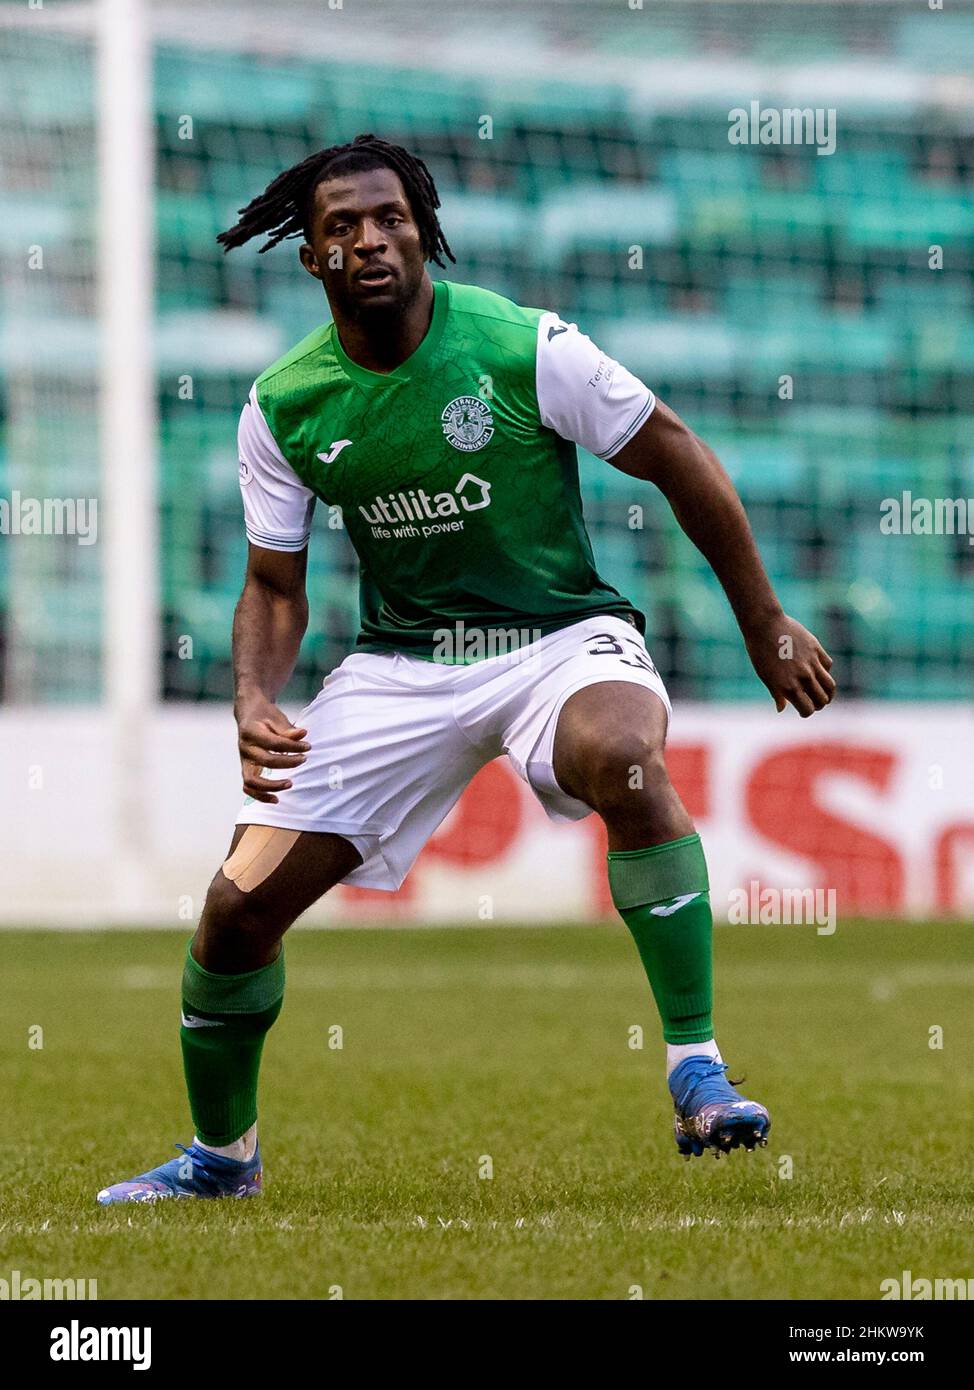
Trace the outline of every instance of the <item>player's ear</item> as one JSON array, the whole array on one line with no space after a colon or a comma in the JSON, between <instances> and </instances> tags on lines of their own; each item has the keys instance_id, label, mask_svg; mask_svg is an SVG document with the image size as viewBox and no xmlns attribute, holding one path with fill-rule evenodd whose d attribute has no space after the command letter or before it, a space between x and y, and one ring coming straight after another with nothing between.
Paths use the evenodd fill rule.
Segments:
<instances>
[{"instance_id":1,"label":"player's ear","mask_svg":"<svg viewBox=\"0 0 974 1390\"><path fill-rule=\"evenodd\" d=\"M322 276L321 270L313 248L308 243L302 243L299 249L299 257L304 269L316 279L321 280Z\"/></svg>"}]
</instances>

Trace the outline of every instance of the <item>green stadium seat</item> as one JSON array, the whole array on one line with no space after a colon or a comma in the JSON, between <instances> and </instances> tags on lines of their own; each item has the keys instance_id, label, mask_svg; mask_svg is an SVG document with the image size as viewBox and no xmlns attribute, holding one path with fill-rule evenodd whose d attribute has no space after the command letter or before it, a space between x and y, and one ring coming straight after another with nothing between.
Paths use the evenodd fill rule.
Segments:
<instances>
[{"instance_id":1,"label":"green stadium seat","mask_svg":"<svg viewBox=\"0 0 974 1390\"><path fill-rule=\"evenodd\" d=\"M531 245L536 260L543 264L557 261L573 250L596 248L616 254L624 266L630 245L646 246L670 243L678 231L676 203L672 193L665 189L594 183L575 185L563 192L552 194L538 207Z\"/></svg>"},{"instance_id":2,"label":"green stadium seat","mask_svg":"<svg viewBox=\"0 0 974 1390\"><path fill-rule=\"evenodd\" d=\"M594 326L591 334L596 341L631 370L654 385L664 374L668 381L688 380L696 381L728 377L742 351L740 337L731 324L722 319L702 315L652 319L631 318Z\"/></svg>"},{"instance_id":3,"label":"green stadium seat","mask_svg":"<svg viewBox=\"0 0 974 1390\"><path fill-rule=\"evenodd\" d=\"M620 528L609 531L601 531L594 546L597 568L607 582L624 593L628 593L633 572L635 558L639 552L639 545L635 537L645 545L650 544L644 531L635 533Z\"/></svg>"},{"instance_id":4,"label":"green stadium seat","mask_svg":"<svg viewBox=\"0 0 974 1390\"><path fill-rule=\"evenodd\" d=\"M680 193L684 190L717 193L728 191L755 190L761 186L760 161L742 158L739 150L729 144L725 150L719 151L692 149L671 149L660 155L658 169L663 185L672 186Z\"/></svg>"},{"instance_id":5,"label":"green stadium seat","mask_svg":"<svg viewBox=\"0 0 974 1390\"><path fill-rule=\"evenodd\" d=\"M492 255L504 255L515 249L525 246L532 229L529 211L521 200L489 194L477 194L452 191L442 194L442 210L440 216L454 250L459 255L461 251L470 255L471 249L486 250Z\"/></svg>"},{"instance_id":6,"label":"green stadium seat","mask_svg":"<svg viewBox=\"0 0 974 1390\"><path fill-rule=\"evenodd\" d=\"M173 375L212 371L255 376L292 345L280 326L259 315L230 310L170 312L158 318L156 338L157 363L160 371Z\"/></svg>"},{"instance_id":7,"label":"green stadium seat","mask_svg":"<svg viewBox=\"0 0 974 1390\"><path fill-rule=\"evenodd\" d=\"M170 612L170 631L174 637L188 637L192 639L192 660L186 663L190 671L198 669L197 663L228 659L230 653L229 634L235 598L228 593L206 589L196 589L185 583L181 590L178 603Z\"/></svg>"},{"instance_id":8,"label":"green stadium seat","mask_svg":"<svg viewBox=\"0 0 974 1390\"><path fill-rule=\"evenodd\" d=\"M948 584L905 585L894 590L881 590L877 599L869 586L850 585L850 601L853 650L878 656L891 665L898 661L914 674L929 671L945 682L952 675L955 699L960 685L970 689L972 668L970 654L974 641L974 583L961 584L954 582Z\"/></svg>"},{"instance_id":9,"label":"green stadium seat","mask_svg":"<svg viewBox=\"0 0 974 1390\"><path fill-rule=\"evenodd\" d=\"M268 276L261 286L261 315L286 330L285 348L297 342L318 327L330 321L331 314L326 297L320 287L293 265L287 265L285 274Z\"/></svg>"},{"instance_id":10,"label":"green stadium seat","mask_svg":"<svg viewBox=\"0 0 974 1390\"><path fill-rule=\"evenodd\" d=\"M972 233L971 203L969 197L959 192L954 194L913 184L912 195L896 202L878 198L857 200L846 205L842 219L841 233L846 243L857 252L863 248L877 248L914 251L920 247L924 252L928 245L970 241Z\"/></svg>"},{"instance_id":11,"label":"green stadium seat","mask_svg":"<svg viewBox=\"0 0 974 1390\"><path fill-rule=\"evenodd\" d=\"M767 255L780 249L801 250L805 255L823 252L832 218L829 204L817 194L776 190L747 193L701 194L687 195L682 201L681 230L691 243L701 249L715 244L752 251L758 244Z\"/></svg>"},{"instance_id":12,"label":"green stadium seat","mask_svg":"<svg viewBox=\"0 0 974 1390\"><path fill-rule=\"evenodd\" d=\"M305 64L293 63L281 66L246 55L207 55L162 47L156 50L154 69L156 110L170 119L189 114L195 122L216 121L246 126L291 120L312 114L317 90L316 72Z\"/></svg>"},{"instance_id":13,"label":"green stadium seat","mask_svg":"<svg viewBox=\"0 0 974 1390\"><path fill-rule=\"evenodd\" d=\"M876 277L875 290L879 306L891 315L898 315L913 323L930 317L941 321L944 315L970 316L974 307L974 299L969 278L924 270L910 274L886 273Z\"/></svg>"},{"instance_id":14,"label":"green stadium seat","mask_svg":"<svg viewBox=\"0 0 974 1390\"><path fill-rule=\"evenodd\" d=\"M970 373L974 366L974 322L958 314L952 316L930 317L924 323L913 325L908 337L909 353L904 364L918 377L936 373Z\"/></svg>"},{"instance_id":15,"label":"green stadium seat","mask_svg":"<svg viewBox=\"0 0 974 1390\"><path fill-rule=\"evenodd\" d=\"M895 43L895 51L904 64L913 67L919 65L924 71L939 70L956 72L959 62L964 63L974 51L974 15L954 12L947 6L944 12L933 14L934 23L930 23L931 15L922 12L902 16L898 22ZM970 64L968 60L965 70L969 70Z\"/></svg>"},{"instance_id":16,"label":"green stadium seat","mask_svg":"<svg viewBox=\"0 0 974 1390\"><path fill-rule=\"evenodd\" d=\"M763 562L774 583L783 582L801 573L806 553L802 539L790 534L782 525L756 525L753 515L751 519L755 532L755 537Z\"/></svg>"},{"instance_id":17,"label":"green stadium seat","mask_svg":"<svg viewBox=\"0 0 974 1390\"><path fill-rule=\"evenodd\" d=\"M432 82L429 73L405 68L388 69L381 66L354 63L331 66L322 72L320 100L335 121L337 128L333 133L336 139L349 139L364 128L388 131L386 138L397 139L397 132L415 137L430 132L447 132L467 122L475 132L478 115L484 110L481 85L466 72L450 75L439 73Z\"/></svg>"},{"instance_id":18,"label":"green stadium seat","mask_svg":"<svg viewBox=\"0 0 974 1390\"><path fill-rule=\"evenodd\" d=\"M899 148L891 143L883 148L843 149L841 154L815 158L813 165L815 185L825 197L860 199L864 197L881 197L885 201L901 196L901 190L905 188L909 176L910 160L906 148Z\"/></svg>"},{"instance_id":19,"label":"green stadium seat","mask_svg":"<svg viewBox=\"0 0 974 1390\"><path fill-rule=\"evenodd\" d=\"M639 55L649 58L684 58L691 61L698 57L699 49L695 35L682 24L669 22L665 13L653 10L651 23L637 23L643 16L630 16L636 23L604 25L598 40L599 52L608 55L621 55L627 57ZM645 18L650 18L647 10Z\"/></svg>"},{"instance_id":20,"label":"green stadium seat","mask_svg":"<svg viewBox=\"0 0 974 1390\"><path fill-rule=\"evenodd\" d=\"M775 279L739 274L728 275L723 288L723 306L730 319L746 324L760 323L769 318L785 318L793 320L799 310L802 314L817 314L822 312L824 293L821 275L813 271L806 271L790 266Z\"/></svg>"},{"instance_id":21,"label":"green stadium seat","mask_svg":"<svg viewBox=\"0 0 974 1390\"><path fill-rule=\"evenodd\" d=\"M801 447L789 442L784 437L745 437L721 444L718 453L736 488L748 499L787 498L807 498L809 478L805 454Z\"/></svg>"},{"instance_id":22,"label":"green stadium seat","mask_svg":"<svg viewBox=\"0 0 974 1390\"><path fill-rule=\"evenodd\" d=\"M156 230L161 254L176 254L193 258L213 255L216 235L237 220L233 203L223 203L206 194L190 194L160 190L156 200Z\"/></svg>"},{"instance_id":23,"label":"green stadium seat","mask_svg":"<svg viewBox=\"0 0 974 1390\"><path fill-rule=\"evenodd\" d=\"M797 318L788 323L772 321L750 335L745 359L740 367L744 378L760 378L776 387L779 374L811 370L839 373L886 370L896 361L898 336L890 324L872 316L849 313L824 313Z\"/></svg>"},{"instance_id":24,"label":"green stadium seat","mask_svg":"<svg viewBox=\"0 0 974 1390\"><path fill-rule=\"evenodd\" d=\"M0 85L0 119L5 125L39 131L51 128L58 130L92 125L95 99L94 76L89 47L79 44L73 36L62 37L54 33L32 33L29 45L25 45L15 26L0 35L0 65L3 71L3 81Z\"/></svg>"},{"instance_id":25,"label":"green stadium seat","mask_svg":"<svg viewBox=\"0 0 974 1390\"><path fill-rule=\"evenodd\" d=\"M945 671L922 665L915 665L912 661L898 662L889 660L882 663L875 663L875 688L868 693L874 698L908 701L924 700L957 702L958 698L969 699L974 695L969 671Z\"/></svg>"},{"instance_id":26,"label":"green stadium seat","mask_svg":"<svg viewBox=\"0 0 974 1390\"><path fill-rule=\"evenodd\" d=\"M774 24L759 25L749 50L755 61L777 65L794 64L796 54L800 54L802 63L840 63L845 56L846 47L840 31L832 30L826 20L818 27L804 22L800 27L780 21L776 15Z\"/></svg>"},{"instance_id":27,"label":"green stadium seat","mask_svg":"<svg viewBox=\"0 0 974 1390\"><path fill-rule=\"evenodd\" d=\"M749 223L766 248L772 237L780 243L799 244L805 247L822 245L831 220L829 204L815 193L806 193L789 190L775 190L754 194L749 201Z\"/></svg>"},{"instance_id":28,"label":"green stadium seat","mask_svg":"<svg viewBox=\"0 0 974 1390\"><path fill-rule=\"evenodd\" d=\"M71 208L59 193L29 194L17 194L10 192L0 192L0 251L19 258L25 257L30 246L39 245L49 254L72 238L82 236L87 223L89 230L93 220L93 208ZM82 226L78 224L79 215L82 219Z\"/></svg>"}]
</instances>

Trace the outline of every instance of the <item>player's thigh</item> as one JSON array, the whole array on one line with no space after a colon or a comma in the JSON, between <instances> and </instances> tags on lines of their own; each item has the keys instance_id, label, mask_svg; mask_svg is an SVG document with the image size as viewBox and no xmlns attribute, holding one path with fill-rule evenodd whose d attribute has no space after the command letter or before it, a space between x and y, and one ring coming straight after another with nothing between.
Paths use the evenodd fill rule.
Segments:
<instances>
[{"instance_id":1,"label":"player's thigh","mask_svg":"<svg viewBox=\"0 0 974 1390\"><path fill-rule=\"evenodd\" d=\"M615 790L644 789L651 793L656 782L667 781L663 757L669 714L660 696L651 688L630 682L607 679L583 687L568 697L560 711L554 735L552 766L558 785L570 795L594 807L612 798Z\"/></svg>"},{"instance_id":2,"label":"player's thigh","mask_svg":"<svg viewBox=\"0 0 974 1390\"><path fill-rule=\"evenodd\" d=\"M236 826L229 851L220 871L221 877L233 884L243 900L254 910L300 914L338 883L362 862L362 855L347 839L335 833L292 830L256 824L242 824Z\"/></svg>"},{"instance_id":3,"label":"player's thigh","mask_svg":"<svg viewBox=\"0 0 974 1390\"><path fill-rule=\"evenodd\" d=\"M199 963L206 967L211 956L226 971L234 937L240 937L240 951L248 957L255 938L266 944L275 942L304 911L361 863L361 855L354 846L337 834L296 831L261 825L237 825L226 858L211 883L193 951ZM236 968L251 968L240 963Z\"/></svg>"}]
</instances>

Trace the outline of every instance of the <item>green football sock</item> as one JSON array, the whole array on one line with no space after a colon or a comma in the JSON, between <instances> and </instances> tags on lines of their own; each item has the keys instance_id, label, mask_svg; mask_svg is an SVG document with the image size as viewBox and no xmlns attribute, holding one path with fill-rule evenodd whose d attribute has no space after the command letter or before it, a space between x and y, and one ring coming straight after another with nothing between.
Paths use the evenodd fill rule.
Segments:
<instances>
[{"instance_id":1,"label":"green football sock","mask_svg":"<svg viewBox=\"0 0 974 1390\"><path fill-rule=\"evenodd\" d=\"M198 965L188 950L182 983L183 1022L180 1033L186 1083L197 1137L208 1145L222 1146L234 1142L256 1122L258 1074L265 1035L277 1018L283 1002L285 977L283 949L273 962L252 972L232 975L215 974Z\"/></svg>"},{"instance_id":2,"label":"green football sock","mask_svg":"<svg viewBox=\"0 0 974 1390\"><path fill-rule=\"evenodd\" d=\"M608 853L608 874L613 901L633 936L653 992L662 1022L664 1039L673 1044L703 1042L713 1038L712 1009L712 924L707 867L699 835L693 834L648 849Z\"/></svg>"}]
</instances>

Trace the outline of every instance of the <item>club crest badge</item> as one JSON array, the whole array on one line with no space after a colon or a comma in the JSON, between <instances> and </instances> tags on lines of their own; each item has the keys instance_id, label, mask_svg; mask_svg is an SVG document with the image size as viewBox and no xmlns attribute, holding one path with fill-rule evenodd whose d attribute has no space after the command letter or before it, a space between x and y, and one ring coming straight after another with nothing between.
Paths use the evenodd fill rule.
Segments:
<instances>
[{"instance_id":1,"label":"club crest badge","mask_svg":"<svg viewBox=\"0 0 974 1390\"><path fill-rule=\"evenodd\" d=\"M445 437L452 446L463 452L473 452L482 449L489 441L494 433L493 418L489 407L480 397L466 395L454 399L443 410L441 418Z\"/></svg>"}]
</instances>

